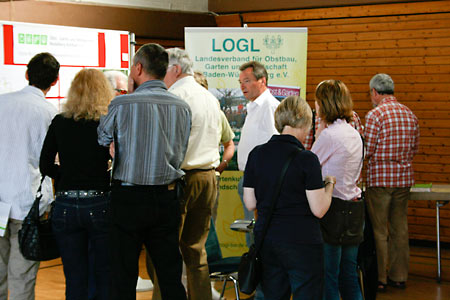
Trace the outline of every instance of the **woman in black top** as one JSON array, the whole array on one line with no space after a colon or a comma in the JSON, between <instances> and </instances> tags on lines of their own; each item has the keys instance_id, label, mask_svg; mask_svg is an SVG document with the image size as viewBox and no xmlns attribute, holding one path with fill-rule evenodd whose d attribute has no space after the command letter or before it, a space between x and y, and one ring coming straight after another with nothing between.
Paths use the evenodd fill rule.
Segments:
<instances>
[{"instance_id":1,"label":"woman in black top","mask_svg":"<svg viewBox=\"0 0 450 300\"><path fill-rule=\"evenodd\" d=\"M304 149L302 142L310 130L312 115L309 105L301 97L292 96L283 100L275 111L275 126L281 135L275 135L265 144L256 147L249 155L244 177L244 202L249 210L258 210L258 216L254 230L256 243L261 239L261 231L268 217L273 192L282 168L291 153L297 152L288 169L266 234L263 238L263 244L260 252L262 264L262 280L261 284L265 299L290 299L292 294L294 300L299 299L322 299L323 272L323 243L318 219L324 215L329 208L335 178L330 176L325 177L325 188L323 183L319 160L315 154Z\"/></svg>"},{"instance_id":2,"label":"woman in black top","mask_svg":"<svg viewBox=\"0 0 450 300\"><path fill-rule=\"evenodd\" d=\"M88 264L89 260L88 247L92 247L91 252L94 256L94 270L97 295L96 299L109 300L110 276L107 247L108 222L106 217L109 199L107 193L109 186L108 162L110 157L108 148L100 146L97 141L97 130L100 116L107 113L107 107L113 96L112 88L101 71L93 69L82 69L75 77L70 88L64 112L55 116L48 130L43 146L40 159L40 169L43 175L51 176L55 181L56 197L55 205L52 212L52 224L61 254L66 280L66 299L88 299ZM59 158L59 164L55 163L56 154Z\"/></svg>"}]
</instances>

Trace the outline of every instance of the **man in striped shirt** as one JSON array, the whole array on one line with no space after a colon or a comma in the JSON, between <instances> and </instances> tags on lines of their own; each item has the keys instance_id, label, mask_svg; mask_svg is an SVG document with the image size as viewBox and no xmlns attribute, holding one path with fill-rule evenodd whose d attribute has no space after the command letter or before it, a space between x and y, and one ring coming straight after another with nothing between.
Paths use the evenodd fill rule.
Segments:
<instances>
[{"instance_id":1,"label":"man in striped shirt","mask_svg":"<svg viewBox=\"0 0 450 300\"><path fill-rule=\"evenodd\" d=\"M111 192L111 209L110 213L112 222L110 232L112 287L111 300L131 300L136 298L136 283L138 275L138 262L143 243L149 253L157 273L163 299L186 299L186 292L181 282L182 258L179 249L178 231L180 222L180 178L185 174L181 169L187 148L191 125L191 111L188 104L168 91L163 81L168 67L168 55L164 48L156 44L147 44L140 47L133 60L130 72L130 80L133 93L116 97L110 104L107 115L101 119L98 129L98 140L100 145L107 146L114 142L113 184Z\"/></svg>"},{"instance_id":2,"label":"man in striped shirt","mask_svg":"<svg viewBox=\"0 0 450 300\"><path fill-rule=\"evenodd\" d=\"M365 132L366 150L366 157L368 161L367 184L367 201L368 211L372 222L377 251L379 291L385 291L387 284L399 288L405 288L408 273L409 255L409 248L407 218L407 209L410 192L410 188L414 183L414 177L412 163L414 155L418 152L419 134L418 119L408 107L399 103L394 96L394 82L388 74L377 74L370 80L370 89L371 101L375 107L366 116Z\"/></svg>"}]
</instances>

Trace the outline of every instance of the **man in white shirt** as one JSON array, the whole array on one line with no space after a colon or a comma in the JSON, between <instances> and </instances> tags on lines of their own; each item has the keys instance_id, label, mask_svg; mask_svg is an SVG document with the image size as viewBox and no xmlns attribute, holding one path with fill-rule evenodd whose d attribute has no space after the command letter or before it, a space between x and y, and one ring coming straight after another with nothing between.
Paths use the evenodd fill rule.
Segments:
<instances>
[{"instance_id":1,"label":"man in white shirt","mask_svg":"<svg viewBox=\"0 0 450 300\"><path fill-rule=\"evenodd\" d=\"M9 289L9 299L20 300L31 300L35 299L34 289L39 262L26 260L19 251L18 232L35 199L36 193L40 183L39 159L42 145L50 123L57 112L56 108L44 99L47 92L58 82L59 62L50 53L40 53L33 57L28 64L25 76L30 84L23 89L16 92L0 95L0 135L2 139L0 146L0 196L0 203L5 207L9 207L9 219L4 236L0 237L0 299L7 299ZM49 201L53 198L51 180L47 177L42 186L42 195L40 213L44 212Z\"/></svg>"},{"instance_id":2,"label":"man in white shirt","mask_svg":"<svg viewBox=\"0 0 450 300\"><path fill-rule=\"evenodd\" d=\"M279 104L278 100L272 96L267 86L268 76L266 69L262 64L254 61L251 61L240 66L241 72L239 78L240 86L245 98L250 101L247 105L247 115L242 130L237 152L238 160L238 167L240 171L244 171L247 161L248 156L251 151L256 146L266 143L274 134L278 134L274 122L274 113ZM243 203L245 219L251 221L254 217L253 212L249 212ZM242 202L243 200L243 176L238 185L238 192ZM252 238L248 233L246 237L248 247L252 244Z\"/></svg>"},{"instance_id":3,"label":"man in white shirt","mask_svg":"<svg viewBox=\"0 0 450 300\"><path fill-rule=\"evenodd\" d=\"M221 135L220 129L221 124L219 103L213 95L194 80L193 64L186 51L178 48L167 49L169 56L169 66L164 80L170 92L178 96L189 104L192 114L192 123L186 155L181 167L186 174L185 179L186 183L181 211L180 242L180 248L186 265L188 288L188 299L201 300L212 300L212 295L205 246L206 241L209 231L212 207L214 203L217 191L217 185L215 173L215 168L219 166L220 158L218 147ZM155 300L158 292L155 284L153 300Z\"/></svg>"}]
</instances>

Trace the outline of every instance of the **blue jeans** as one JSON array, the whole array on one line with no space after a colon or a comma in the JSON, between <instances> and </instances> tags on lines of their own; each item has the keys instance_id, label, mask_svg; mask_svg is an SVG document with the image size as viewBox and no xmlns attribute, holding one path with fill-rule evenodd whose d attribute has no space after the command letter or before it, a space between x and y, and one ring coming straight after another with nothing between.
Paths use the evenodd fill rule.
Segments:
<instances>
[{"instance_id":1,"label":"blue jeans","mask_svg":"<svg viewBox=\"0 0 450 300\"><path fill-rule=\"evenodd\" d=\"M108 196L103 196L84 198L71 198L64 196L58 196L55 201L55 205L52 212L52 225L58 244L63 264L63 267L66 280L66 300L84 299L88 299L89 263L91 261L89 255L89 244L92 248L92 253L95 257L94 262L94 271L96 291L96 299L109 300L110 280L110 266L108 258L108 240L109 222L107 216L109 201Z\"/></svg>"},{"instance_id":2,"label":"blue jeans","mask_svg":"<svg viewBox=\"0 0 450 300\"><path fill-rule=\"evenodd\" d=\"M307 299L310 300L322 300L323 283L324 277L323 270L324 266L323 261L323 248L322 244L285 244L265 239L261 249L262 273L262 289L266 298L272 300L290 300L292 295L293 300Z\"/></svg>"},{"instance_id":3,"label":"blue jeans","mask_svg":"<svg viewBox=\"0 0 450 300\"><path fill-rule=\"evenodd\" d=\"M325 284L323 300L338 300L342 298L344 300L362 300L362 295L357 272L357 263L358 245L345 246L335 245L324 243L325 279Z\"/></svg>"}]
</instances>

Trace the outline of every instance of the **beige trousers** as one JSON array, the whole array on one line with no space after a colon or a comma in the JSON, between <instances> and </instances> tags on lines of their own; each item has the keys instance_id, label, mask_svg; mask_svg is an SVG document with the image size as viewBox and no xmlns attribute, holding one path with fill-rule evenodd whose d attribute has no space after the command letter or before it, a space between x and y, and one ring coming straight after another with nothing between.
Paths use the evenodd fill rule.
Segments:
<instances>
[{"instance_id":1,"label":"beige trousers","mask_svg":"<svg viewBox=\"0 0 450 300\"><path fill-rule=\"evenodd\" d=\"M10 219L4 236L0 238L0 300L4 300L8 299L8 289L9 291L9 299L14 300L35 300L35 287L36 277L39 266L39 262L31 261L24 258L20 252L18 240L18 232L22 225L22 221L14 220Z\"/></svg>"},{"instance_id":2,"label":"beige trousers","mask_svg":"<svg viewBox=\"0 0 450 300\"><path fill-rule=\"evenodd\" d=\"M409 250L408 227L407 216L408 202L410 194L410 188L397 188L371 187L366 191L367 207L373 228L377 254L378 266L378 280L383 283L387 283L387 277L394 281L402 282L407 280L409 267Z\"/></svg>"}]
</instances>

